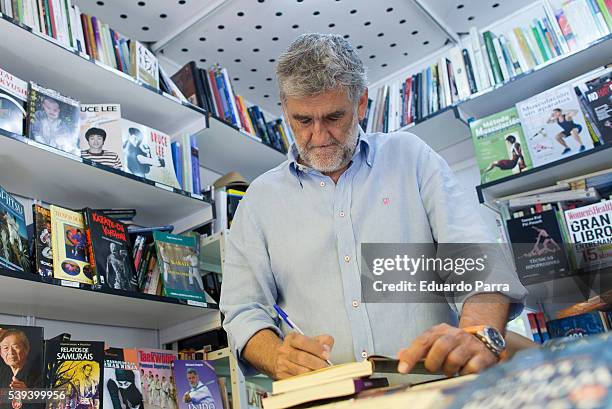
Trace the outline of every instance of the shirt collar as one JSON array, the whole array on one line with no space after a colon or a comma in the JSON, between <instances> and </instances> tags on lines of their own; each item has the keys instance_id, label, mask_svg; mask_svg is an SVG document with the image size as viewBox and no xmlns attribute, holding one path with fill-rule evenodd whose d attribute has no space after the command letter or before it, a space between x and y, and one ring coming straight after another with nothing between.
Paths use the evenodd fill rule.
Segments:
<instances>
[{"instance_id":1,"label":"shirt collar","mask_svg":"<svg viewBox=\"0 0 612 409\"><path fill-rule=\"evenodd\" d=\"M359 127L359 137L355 151L353 155L353 160L360 155L363 150L364 153L365 161L368 166L372 167L374 155L373 147L370 140L371 136L367 134ZM289 167L291 173L299 179L299 174L303 172L307 173L313 170L307 166L300 164L298 160L299 155L295 141L291 146L288 153Z\"/></svg>"}]
</instances>

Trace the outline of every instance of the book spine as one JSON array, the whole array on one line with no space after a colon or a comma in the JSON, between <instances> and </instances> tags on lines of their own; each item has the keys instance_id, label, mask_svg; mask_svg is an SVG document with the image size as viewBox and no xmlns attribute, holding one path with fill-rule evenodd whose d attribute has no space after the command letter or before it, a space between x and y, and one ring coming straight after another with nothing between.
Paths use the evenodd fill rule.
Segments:
<instances>
[{"instance_id":1,"label":"book spine","mask_svg":"<svg viewBox=\"0 0 612 409\"><path fill-rule=\"evenodd\" d=\"M502 83L504 80L498 58L494 47L492 34L489 30L483 33L483 37L487 53L492 70L494 78L496 84Z\"/></svg>"},{"instance_id":2,"label":"book spine","mask_svg":"<svg viewBox=\"0 0 612 409\"><path fill-rule=\"evenodd\" d=\"M190 148L191 160L191 164L192 184L190 188L192 192L197 194L201 194L200 168L199 151L197 145L197 141L195 133L194 135L189 135Z\"/></svg>"},{"instance_id":3,"label":"book spine","mask_svg":"<svg viewBox=\"0 0 612 409\"><path fill-rule=\"evenodd\" d=\"M62 13L62 8L59 0L49 0L53 6L53 16L55 21L55 25L56 39L62 44L66 44L66 38L64 29L64 25Z\"/></svg>"},{"instance_id":4,"label":"book spine","mask_svg":"<svg viewBox=\"0 0 612 409\"><path fill-rule=\"evenodd\" d=\"M213 93L216 112L217 116L224 120L225 118L225 114L222 103L220 93L218 88L214 70L214 68L212 68L208 71L208 75L210 87Z\"/></svg>"},{"instance_id":5,"label":"book spine","mask_svg":"<svg viewBox=\"0 0 612 409\"><path fill-rule=\"evenodd\" d=\"M541 336L539 332L535 313L528 313L527 315L530 326L531 331L534 342L541 344L543 343L542 337Z\"/></svg>"},{"instance_id":6,"label":"book spine","mask_svg":"<svg viewBox=\"0 0 612 409\"><path fill-rule=\"evenodd\" d=\"M472 94L477 92L478 90L476 79L473 67L470 58L469 54L467 49L463 49L462 53L463 55L464 63L466 70L470 92Z\"/></svg>"},{"instance_id":7,"label":"book spine","mask_svg":"<svg viewBox=\"0 0 612 409\"><path fill-rule=\"evenodd\" d=\"M489 88L491 84L489 80L489 75L487 72L488 68L485 65L485 61L482 54L482 45L481 47L478 31L476 27L470 27L470 37L471 47L474 57L475 64L478 72L477 80L478 78L480 82L478 86L479 91Z\"/></svg>"},{"instance_id":8,"label":"book spine","mask_svg":"<svg viewBox=\"0 0 612 409\"><path fill-rule=\"evenodd\" d=\"M531 26L537 39L539 40L539 45L541 42L541 47L542 47L547 57L547 59L551 59L555 56L552 49L551 49L547 39L538 20L534 19Z\"/></svg>"},{"instance_id":9,"label":"book spine","mask_svg":"<svg viewBox=\"0 0 612 409\"><path fill-rule=\"evenodd\" d=\"M92 30L93 32L93 36L95 47L94 46L95 52L95 59L99 61L103 62L104 56L103 58L104 52L102 45L100 36L99 23L95 16L91 16L90 18Z\"/></svg>"},{"instance_id":10,"label":"book spine","mask_svg":"<svg viewBox=\"0 0 612 409\"><path fill-rule=\"evenodd\" d=\"M226 89L228 101L228 105L232 112L232 116L236 125L240 128L243 128L243 124L240 119L240 118L235 101L235 96L228 72L226 68L222 68L221 73L225 89Z\"/></svg>"},{"instance_id":11,"label":"book spine","mask_svg":"<svg viewBox=\"0 0 612 409\"><path fill-rule=\"evenodd\" d=\"M597 0L586 0L586 2L592 17L596 24L596 26L601 36L606 36L604 35L610 34L604 17L596 1Z\"/></svg>"},{"instance_id":12,"label":"book spine","mask_svg":"<svg viewBox=\"0 0 612 409\"><path fill-rule=\"evenodd\" d=\"M612 1L608 2L610 3L610 10L606 5L606 4L605 0L596 0L605 22L609 30L612 30Z\"/></svg>"},{"instance_id":13,"label":"book spine","mask_svg":"<svg viewBox=\"0 0 612 409\"><path fill-rule=\"evenodd\" d=\"M73 36L73 30L71 22L69 0L61 0L62 11L64 16L64 22L67 36L66 37L69 46L76 49L76 40Z\"/></svg>"},{"instance_id":14,"label":"book spine","mask_svg":"<svg viewBox=\"0 0 612 409\"><path fill-rule=\"evenodd\" d=\"M540 332L542 339L543 342L545 342L550 338L546 324L546 321L543 312L537 312L536 314L536 318Z\"/></svg>"},{"instance_id":15,"label":"book spine","mask_svg":"<svg viewBox=\"0 0 612 409\"><path fill-rule=\"evenodd\" d=\"M89 211L83 211L83 217L85 228L85 232L87 247L87 251L89 259L90 266L93 271L92 277L93 285L96 286L101 286L101 281L99 277L95 262L93 246L91 234L91 221Z\"/></svg>"},{"instance_id":16,"label":"book spine","mask_svg":"<svg viewBox=\"0 0 612 409\"><path fill-rule=\"evenodd\" d=\"M40 33L44 33L44 25L41 25L41 12L39 8L38 1L39 0L30 0L32 5L31 6L31 7L33 11L34 22L34 26L33 28Z\"/></svg>"},{"instance_id":17,"label":"book spine","mask_svg":"<svg viewBox=\"0 0 612 409\"><path fill-rule=\"evenodd\" d=\"M545 61L544 57L541 52L540 48L538 47L536 39L533 32L530 28L522 28L524 36L530 49L535 57L537 65L543 64Z\"/></svg>"},{"instance_id":18,"label":"book spine","mask_svg":"<svg viewBox=\"0 0 612 409\"><path fill-rule=\"evenodd\" d=\"M520 67L521 72L524 73L528 71L532 68L525 57L521 48L518 40L513 30L506 33L505 37L508 41L509 45L511 48L511 52L517 60Z\"/></svg>"},{"instance_id":19,"label":"book spine","mask_svg":"<svg viewBox=\"0 0 612 409\"><path fill-rule=\"evenodd\" d=\"M125 67L122 62L121 53L118 41L118 36L116 32L112 29L109 28L110 39L112 44L113 52L117 68L118 69L123 72L125 72Z\"/></svg>"},{"instance_id":20,"label":"book spine","mask_svg":"<svg viewBox=\"0 0 612 409\"><path fill-rule=\"evenodd\" d=\"M126 67L126 72L129 76L133 70L131 61L132 61L129 44L128 45L128 40L125 38L121 37L120 40L120 47L122 51L122 54L124 58L124 63Z\"/></svg>"},{"instance_id":21,"label":"book spine","mask_svg":"<svg viewBox=\"0 0 612 409\"><path fill-rule=\"evenodd\" d=\"M514 28L512 32L513 36L518 44L518 49L522 57L525 61L526 65L529 69L533 69L537 64L535 58L532 53L529 47L522 31L520 28Z\"/></svg>"},{"instance_id":22,"label":"book spine","mask_svg":"<svg viewBox=\"0 0 612 409\"><path fill-rule=\"evenodd\" d=\"M554 35L558 42L563 55L564 54L569 53L570 49L557 20L555 13L551 5L549 0L544 0L543 5L546 17L546 19L553 31Z\"/></svg>"},{"instance_id":23,"label":"book spine","mask_svg":"<svg viewBox=\"0 0 612 409\"><path fill-rule=\"evenodd\" d=\"M558 41L557 40L553 30L549 23L548 19L544 18L544 19L539 20L550 47L554 52L557 57L563 54L563 52Z\"/></svg>"},{"instance_id":24,"label":"book spine","mask_svg":"<svg viewBox=\"0 0 612 409\"><path fill-rule=\"evenodd\" d=\"M492 42L497 59L502 75L502 81L506 81L506 80L510 79L510 73L507 66L501 46L500 42L498 37L493 37Z\"/></svg>"},{"instance_id":25,"label":"book spine","mask_svg":"<svg viewBox=\"0 0 612 409\"><path fill-rule=\"evenodd\" d=\"M522 71L520 64L516 56L513 51L511 43L510 43L503 34L499 36L500 45L504 54L504 59L508 67L509 72L511 75L513 77L523 72Z\"/></svg>"}]
</instances>

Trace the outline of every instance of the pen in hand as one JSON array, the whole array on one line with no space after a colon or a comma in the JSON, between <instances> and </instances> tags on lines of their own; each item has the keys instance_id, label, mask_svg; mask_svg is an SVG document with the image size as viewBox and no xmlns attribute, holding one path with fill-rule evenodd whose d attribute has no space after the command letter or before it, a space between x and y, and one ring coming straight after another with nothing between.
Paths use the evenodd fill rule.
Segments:
<instances>
[{"instance_id":1,"label":"pen in hand","mask_svg":"<svg viewBox=\"0 0 612 409\"><path fill-rule=\"evenodd\" d=\"M302 335L305 335L303 331L290 319L288 315L281 307L276 304L272 305L279 316L290 328L294 330L298 333ZM333 365L329 359L328 358L325 362L329 365Z\"/></svg>"}]
</instances>

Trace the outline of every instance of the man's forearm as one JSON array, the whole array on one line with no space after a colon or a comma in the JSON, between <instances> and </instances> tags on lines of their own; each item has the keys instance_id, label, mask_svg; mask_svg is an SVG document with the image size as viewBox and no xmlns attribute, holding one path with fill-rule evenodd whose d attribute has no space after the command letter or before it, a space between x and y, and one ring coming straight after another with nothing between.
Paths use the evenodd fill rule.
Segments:
<instances>
[{"instance_id":1,"label":"man's forearm","mask_svg":"<svg viewBox=\"0 0 612 409\"><path fill-rule=\"evenodd\" d=\"M243 358L249 362L253 367L271 377L275 374L275 370L276 354L279 347L282 343L281 339L277 336L275 332L269 329L262 329L250 338L243 350L242 353Z\"/></svg>"},{"instance_id":2,"label":"man's forearm","mask_svg":"<svg viewBox=\"0 0 612 409\"><path fill-rule=\"evenodd\" d=\"M459 324L459 328L465 328L470 326L481 325L491 326L504 333L507 322L510 302L506 296L498 293L486 293L484 294L477 294L468 298L464 304Z\"/></svg>"}]
</instances>

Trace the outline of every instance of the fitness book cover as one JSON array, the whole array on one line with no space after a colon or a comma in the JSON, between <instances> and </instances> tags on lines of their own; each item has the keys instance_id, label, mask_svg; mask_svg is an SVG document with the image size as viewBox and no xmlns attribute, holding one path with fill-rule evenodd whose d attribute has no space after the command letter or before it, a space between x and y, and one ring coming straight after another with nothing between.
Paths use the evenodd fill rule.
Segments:
<instances>
[{"instance_id":1,"label":"fitness book cover","mask_svg":"<svg viewBox=\"0 0 612 409\"><path fill-rule=\"evenodd\" d=\"M593 142L588 130L577 96L572 86L563 84L517 103L516 107L534 166L540 166L593 148Z\"/></svg>"},{"instance_id":2,"label":"fitness book cover","mask_svg":"<svg viewBox=\"0 0 612 409\"><path fill-rule=\"evenodd\" d=\"M523 172L532 168L532 161L518 116L516 108L515 107L471 122L470 127L476 154L477 161L481 176L481 182L486 183L505 177Z\"/></svg>"}]
</instances>

